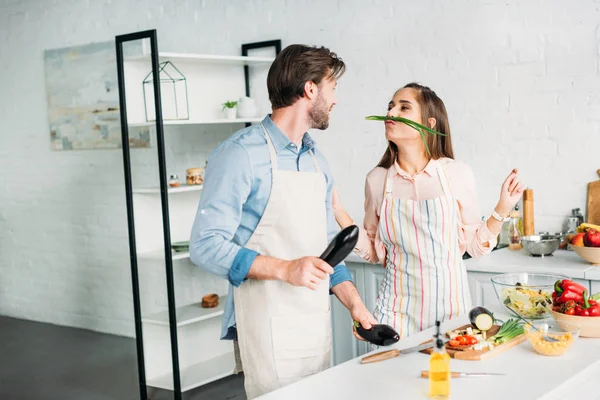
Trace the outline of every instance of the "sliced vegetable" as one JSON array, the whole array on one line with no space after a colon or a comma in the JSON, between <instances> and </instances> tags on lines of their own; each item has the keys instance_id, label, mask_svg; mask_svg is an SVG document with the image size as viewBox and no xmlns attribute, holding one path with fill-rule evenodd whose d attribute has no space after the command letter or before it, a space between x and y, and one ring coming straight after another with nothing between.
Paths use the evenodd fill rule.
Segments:
<instances>
[{"instance_id":1,"label":"sliced vegetable","mask_svg":"<svg viewBox=\"0 0 600 400\"><path fill-rule=\"evenodd\" d=\"M469 318L472 325L473 325L478 329L482 331L487 331L493 326L494 322L494 317L492 313L484 307L476 307L471 310L469 314Z\"/></svg>"},{"instance_id":2,"label":"sliced vegetable","mask_svg":"<svg viewBox=\"0 0 600 400\"><path fill-rule=\"evenodd\" d=\"M383 324L378 324L372 325L372 328L368 330L362 327L362 326L358 321L354 321L354 325L357 332L360 336L369 342L379 346L388 346L393 344L399 341L399 335L391 326Z\"/></svg>"}]
</instances>

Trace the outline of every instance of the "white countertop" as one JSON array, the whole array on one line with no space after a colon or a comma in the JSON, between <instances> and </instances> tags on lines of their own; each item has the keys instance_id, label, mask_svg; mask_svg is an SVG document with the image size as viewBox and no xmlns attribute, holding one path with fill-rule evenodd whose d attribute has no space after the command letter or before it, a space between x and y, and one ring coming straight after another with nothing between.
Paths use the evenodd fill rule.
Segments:
<instances>
[{"instance_id":1,"label":"white countertop","mask_svg":"<svg viewBox=\"0 0 600 400\"><path fill-rule=\"evenodd\" d=\"M573 251L559 249L552 256L542 257L531 257L522 249L517 251L506 248L494 251L477 259L472 258L465 260L467 271L492 273L521 272L555 273L565 275L575 279L579 279L600 280L600 267L593 266L581 258ZM364 260L353 253L346 258L346 262L369 264ZM380 264L370 264L374 267L381 267Z\"/></svg>"},{"instance_id":2,"label":"white countertop","mask_svg":"<svg viewBox=\"0 0 600 400\"><path fill-rule=\"evenodd\" d=\"M507 375L475 378L454 378L451 383L451 398L463 400L475 399L502 400L509 398L528 400L538 399L549 400L567 399L588 400L600 399L600 344L600 339L578 338L565 355L554 357L539 356L527 341L489 359L482 361L451 360L451 370L459 372L499 372ZM357 358L265 395L261 399L270 400L315 399L366 399L389 400L407 399L411 400L428 399L429 380L420 378L420 371L428 369L429 356L421 353L412 353L377 363L362 365ZM433 333L431 328L399 342L390 348L407 348L430 339ZM468 322L466 315L442 324L442 331L453 329ZM507 315L497 307L490 307L499 319Z\"/></svg>"}]
</instances>

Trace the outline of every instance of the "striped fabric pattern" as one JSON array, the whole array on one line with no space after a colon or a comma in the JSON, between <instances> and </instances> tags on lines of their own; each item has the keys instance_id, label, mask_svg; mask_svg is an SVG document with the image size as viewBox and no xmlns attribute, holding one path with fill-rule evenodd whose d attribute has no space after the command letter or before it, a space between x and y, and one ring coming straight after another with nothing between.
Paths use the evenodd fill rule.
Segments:
<instances>
[{"instance_id":1,"label":"striped fabric pattern","mask_svg":"<svg viewBox=\"0 0 600 400\"><path fill-rule=\"evenodd\" d=\"M385 195L380 214L379 231L387 250L386 267L383 280L379 289L374 315L380 323L388 324L396 329L402 338L433 326L436 320L445 321L470 310L471 304L466 271L458 245L458 232L460 217L457 200L452 196L446 174L442 166L438 166L437 171L444 193L442 197L422 201L394 199L391 193L391 180L389 171L386 181Z\"/></svg>"}]
</instances>

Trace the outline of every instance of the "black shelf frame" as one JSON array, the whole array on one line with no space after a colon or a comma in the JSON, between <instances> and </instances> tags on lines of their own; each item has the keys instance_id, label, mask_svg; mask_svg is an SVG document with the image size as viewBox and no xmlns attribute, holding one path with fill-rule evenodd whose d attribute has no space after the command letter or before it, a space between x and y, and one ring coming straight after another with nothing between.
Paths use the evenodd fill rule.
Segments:
<instances>
[{"instance_id":1,"label":"black shelf frame","mask_svg":"<svg viewBox=\"0 0 600 400\"><path fill-rule=\"evenodd\" d=\"M140 299L138 263L136 245L130 149L129 142L129 128L127 122L127 115L124 68L123 44L128 42L150 39L150 55L154 82L160 82L159 75L159 56L157 40L157 31L154 29L121 35L115 37L122 142L129 240L134 315L139 388L141 400L148 400L148 391L145 370L142 321ZM154 84L153 89L156 119L155 123L157 139L157 146L162 214L166 279L173 377L174 400L182 400L181 378L179 362L178 339L172 253L171 245L168 192L163 119L162 114L160 85ZM276 56L281 50L281 39L261 42L242 44L242 55L247 56L250 50L261 48L275 47ZM246 64L244 68L245 88L246 97L250 95L249 80L249 68Z\"/></svg>"}]
</instances>

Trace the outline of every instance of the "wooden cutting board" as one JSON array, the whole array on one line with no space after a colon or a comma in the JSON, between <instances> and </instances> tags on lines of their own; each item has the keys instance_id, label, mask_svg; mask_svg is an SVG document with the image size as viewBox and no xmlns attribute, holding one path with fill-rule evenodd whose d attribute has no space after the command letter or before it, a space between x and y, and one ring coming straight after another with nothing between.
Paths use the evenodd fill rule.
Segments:
<instances>
[{"instance_id":1,"label":"wooden cutting board","mask_svg":"<svg viewBox=\"0 0 600 400\"><path fill-rule=\"evenodd\" d=\"M527 339L524 333L492 349L486 348L481 350L465 349L454 348L449 345L449 343L446 343L446 350L451 357L456 359L472 361L478 361L487 359L503 352L525 341ZM501 326L495 325L487 331L487 337L491 337L499 331L500 327ZM465 330L469 327L474 328L470 323L456 329L457 330ZM421 351L422 353L431 354L434 348L429 348Z\"/></svg>"},{"instance_id":2,"label":"wooden cutting board","mask_svg":"<svg viewBox=\"0 0 600 400\"><path fill-rule=\"evenodd\" d=\"M588 215L587 222L594 224L600 225L600 180L588 183L587 213ZM600 168L597 172L600 177Z\"/></svg>"}]
</instances>

